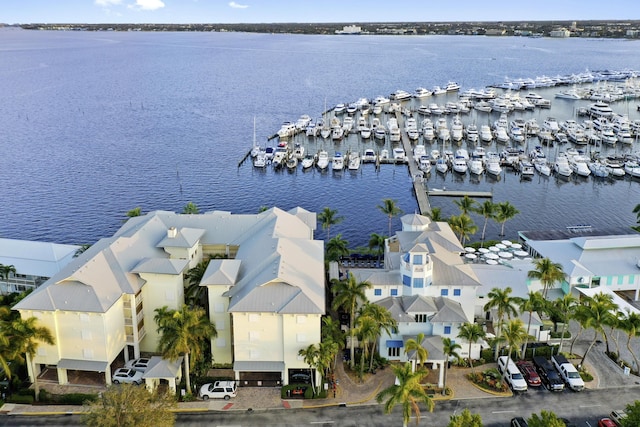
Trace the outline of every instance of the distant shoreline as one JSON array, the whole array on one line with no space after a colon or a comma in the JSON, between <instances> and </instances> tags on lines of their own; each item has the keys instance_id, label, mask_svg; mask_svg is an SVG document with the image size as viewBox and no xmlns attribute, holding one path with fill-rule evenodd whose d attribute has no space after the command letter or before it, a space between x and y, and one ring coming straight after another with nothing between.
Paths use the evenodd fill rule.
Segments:
<instances>
[{"instance_id":1,"label":"distant shoreline","mask_svg":"<svg viewBox=\"0 0 640 427\"><path fill-rule=\"evenodd\" d=\"M278 34L309 34L332 35L336 34L353 35L468 35L548 37L571 38L578 37L603 38L640 39L640 20L594 20L592 21L512 21L482 22L420 22L337 23L276 23L254 24L141 24L137 23L123 24L108 23L94 24L68 23L39 23L12 25L0 24L0 27L17 27L28 30L93 31L167 31L178 32L182 31L195 32L248 32ZM343 32L347 28L358 28L357 32Z\"/></svg>"}]
</instances>

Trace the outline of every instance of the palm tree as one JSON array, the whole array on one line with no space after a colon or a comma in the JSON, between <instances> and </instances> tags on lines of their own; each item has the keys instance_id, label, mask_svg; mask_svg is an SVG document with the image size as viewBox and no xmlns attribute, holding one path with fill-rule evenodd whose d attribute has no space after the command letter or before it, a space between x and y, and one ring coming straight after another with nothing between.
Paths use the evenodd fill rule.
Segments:
<instances>
[{"instance_id":1,"label":"palm tree","mask_svg":"<svg viewBox=\"0 0 640 427\"><path fill-rule=\"evenodd\" d=\"M603 336L605 335L604 326L611 315L613 310L616 310L618 307L613 301L612 295L604 294L597 294L593 297L587 298L585 302L581 307L585 310L586 318L585 325L588 329L590 327L594 329L594 337L586 351L582 359L581 363L583 365L589 352L597 340L599 331Z\"/></svg>"},{"instance_id":2,"label":"palm tree","mask_svg":"<svg viewBox=\"0 0 640 427\"><path fill-rule=\"evenodd\" d=\"M185 298L190 306L198 305L206 309L205 297L206 295L206 286L200 286L202 279L211 260L210 258L201 260L194 268L188 270L185 276L187 283L185 290Z\"/></svg>"},{"instance_id":3,"label":"palm tree","mask_svg":"<svg viewBox=\"0 0 640 427\"><path fill-rule=\"evenodd\" d=\"M517 315L514 298L510 296L512 290L509 286L503 289L493 288L487 295L489 301L485 304L484 309L486 312L496 308L498 319L496 333L496 338L500 337L505 314L509 318ZM496 341L494 350L495 354L497 358L498 346Z\"/></svg>"},{"instance_id":4,"label":"palm tree","mask_svg":"<svg viewBox=\"0 0 640 427\"><path fill-rule=\"evenodd\" d=\"M330 238L330 230L331 226L338 224L344 220L344 216L337 216L337 210L333 210L328 207L325 207L322 212L318 214L318 219L320 222L323 229L327 230L327 242Z\"/></svg>"},{"instance_id":5,"label":"palm tree","mask_svg":"<svg viewBox=\"0 0 640 427\"><path fill-rule=\"evenodd\" d=\"M89 249L92 245L90 244L82 244L74 253L73 258L74 258L78 257Z\"/></svg>"},{"instance_id":6,"label":"palm tree","mask_svg":"<svg viewBox=\"0 0 640 427\"><path fill-rule=\"evenodd\" d=\"M526 337L524 341L524 351L526 356L526 350L530 333L530 328L532 317L533 312L539 312L543 310L546 305L546 301L539 292L530 291L527 299L518 299L517 301L521 312L527 312L529 315L526 332Z\"/></svg>"},{"instance_id":7,"label":"palm tree","mask_svg":"<svg viewBox=\"0 0 640 427\"><path fill-rule=\"evenodd\" d=\"M472 362L471 351L472 344L476 343L481 340L485 338L486 334L481 325L474 323L465 322L460 326L457 338L465 339L469 344L468 356L469 364L473 371L474 367Z\"/></svg>"},{"instance_id":8,"label":"palm tree","mask_svg":"<svg viewBox=\"0 0 640 427\"><path fill-rule=\"evenodd\" d=\"M354 365L354 350L355 328L355 317L357 308L359 303L367 301L365 291L373 286L367 282L357 282L354 275L350 272L348 279L336 282L333 287L334 294L333 305L334 310L341 308L349 312L350 317L349 321L350 345L350 368L353 369Z\"/></svg>"},{"instance_id":9,"label":"palm tree","mask_svg":"<svg viewBox=\"0 0 640 427\"><path fill-rule=\"evenodd\" d=\"M184 206L182 213L185 214L200 214L199 209L196 204L190 201Z\"/></svg>"},{"instance_id":10,"label":"palm tree","mask_svg":"<svg viewBox=\"0 0 640 427\"><path fill-rule=\"evenodd\" d=\"M397 202L392 199L383 199L383 204L376 206L380 211L388 217L388 236L392 236L392 218L401 214L402 214L402 210L397 206Z\"/></svg>"},{"instance_id":11,"label":"palm tree","mask_svg":"<svg viewBox=\"0 0 640 427\"><path fill-rule=\"evenodd\" d=\"M345 347L345 333L342 331L340 323L332 317L328 315L324 315L322 318L322 324L321 333L322 339L321 343L334 343L337 347L336 352L333 363L334 369L337 362L337 353Z\"/></svg>"},{"instance_id":12,"label":"palm tree","mask_svg":"<svg viewBox=\"0 0 640 427\"><path fill-rule=\"evenodd\" d=\"M314 371L318 369L318 361L320 352L318 347L314 344L312 344L307 347L298 351L298 355L303 357L304 362L309 365L310 368L311 386L315 394L315 376Z\"/></svg>"},{"instance_id":13,"label":"palm tree","mask_svg":"<svg viewBox=\"0 0 640 427\"><path fill-rule=\"evenodd\" d=\"M638 204L634 207L633 211L636 215L637 223L640 224L640 204ZM640 226L632 226L631 228L635 230L640 232Z\"/></svg>"},{"instance_id":14,"label":"palm tree","mask_svg":"<svg viewBox=\"0 0 640 427\"><path fill-rule=\"evenodd\" d=\"M622 328L627 334L628 339L626 345L628 350L631 354L634 360L636 372L640 371L640 365L637 358L635 353L632 348L630 344L632 338L638 336L640 333L640 315L635 312L630 311L622 321L621 324Z\"/></svg>"},{"instance_id":15,"label":"palm tree","mask_svg":"<svg viewBox=\"0 0 640 427\"><path fill-rule=\"evenodd\" d=\"M202 308L184 305L178 310L170 309L166 306L156 309L154 318L160 338L158 344L158 350L163 357L175 362L183 354L186 386L188 393L192 392L189 373L191 367L202 354L208 341L212 338L217 336L216 326L211 322ZM190 362L190 355L194 356Z\"/></svg>"},{"instance_id":16,"label":"palm tree","mask_svg":"<svg viewBox=\"0 0 640 427\"><path fill-rule=\"evenodd\" d=\"M523 323L521 319L516 318L508 321L502 331L502 335L507 345L509 359L515 349L516 356L520 355L520 351L519 349L522 344L526 339L528 335Z\"/></svg>"},{"instance_id":17,"label":"palm tree","mask_svg":"<svg viewBox=\"0 0 640 427\"><path fill-rule=\"evenodd\" d=\"M485 238L486 229L489 219L495 218L494 217L496 209L496 205L491 200L487 200L472 211L484 217L484 222L482 230L481 241L482 248L483 247Z\"/></svg>"},{"instance_id":18,"label":"palm tree","mask_svg":"<svg viewBox=\"0 0 640 427\"><path fill-rule=\"evenodd\" d=\"M372 233L369 240L368 245L369 249L374 250L377 256L379 262L381 257L384 253L385 243L385 236L376 233Z\"/></svg>"},{"instance_id":19,"label":"palm tree","mask_svg":"<svg viewBox=\"0 0 640 427\"><path fill-rule=\"evenodd\" d=\"M443 348L443 353L445 357L444 375L443 382L443 386L442 395L446 394L446 382L448 369L451 357L452 357L457 361L461 359L459 354L457 350L461 349L461 346L449 338L442 338Z\"/></svg>"},{"instance_id":20,"label":"palm tree","mask_svg":"<svg viewBox=\"0 0 640 427\"><path fill-rule=\"evenodd\" d=\"M425 333L419 333L415 339L413 338L408 339L405 343L405 354L409 354L410 352L415 351L414 359L419 363L420 370L422 369L424 364L428 359L428 353L427 349L422 346L422 342L424 341L425 337Z\"/></svg>"},{"instance_id":21,"label":"palm tree","mask_svg":"<svg viewBox=\"0 0 640 427\"><path fill-rule=\"evenodd\" d=\"M359 315L356 321L356 333L357 333L361 351L360 370L360 376L363 376L366 357L369 353L369 343L375 343L375 339L380 335L380 328L373 318L367 316Z\"/></svg>"},{"instance_id":22,"label":"palm tree","mask_svg":"<svg viewBox=\"0 0 640 427\"><path fill-rule=\"evenodd\" d=\"M562 352L564 337L569 321L573 315L575 311L578 301L573 295L569 293L564 295L563 298L559 299L554 302L554 308L560 313L560 317L563 323L563 327L561 333L561 339L558 352Z\"/></svg>"},{"instance_id":23,"label":"palm tree","mask_svg":"<svg viewBox=\"0 0 640 427\"><path fill-rule=\"evenodd\" d=\"M465 194L462 199L456 200L454 202L456 206L458 206L462 214L468 215L470 212L474 212L475 210L476 201Z\"/></svg>"},{"instance_id":24,"label":"palm tree","mask_svg":"<svg viewBox=\"0 0 640 427\"><path fill-rule=\"evenodd\" d=\"M43 326L38 326L38 319L34 317L23 319L18 317L9 322L3 321L0 330L2 335L11 349L8 358L3 354L1 359L24 361L31 364L34 383L35 399L39 400L39 388L37 380L37 374L35 370L34 358L38 347L41 342L46 344L53 345L56 343L53 335L49 329ZM8 377L10 377L10 370L8 366L4 366ZM25 355L26 359L22 356Z\"/></svg>"},{"instance_id":25,"label":"palm tree","mask_svg":"<svg viewBox=\"0 0 640 427\"><path fill-rule=\"evenodd\" d=\"M360 316L365 316L371 318L377 326L376 332L372 344L370 355L369 371L373 371L373 364L375 353L376 343L383 330L387 335L391 335L397 328L397 322L393 317L390 311L385 307L367 302L363 306L360 312Z\"/></svg>"},{"instance_id":26,"label":"palm tree","mask_svg":"<svg viewBox=\"0 0 640 427\"><path fill-rule=\"evenodd\" d=\"M442 216L442 209L439 207L432 207L430 212L429 215L430 219L435 222L443 221L444 219Z\"/></svg>"},{"instance_id":27,"label":"palm tree","mask_svg":"<svg viewBox=\"0 0 640 427\"><path fill-rule=\"evenodd\" d=\"M348 248L348 241L342 239L342 235L338 233L338 235L330 239L326 244L326 261L338 261L341 257L350 255L350 251Z\"/></svg>"},{"instance_id":28,"label":"palm tree","mask_svg":"<svg viewBox=\"0 0 640 427\"><path fill-rule=\"evenodd\" d=\"M505 235L504 230L505 222L515 217L520 212L508 201L504 201L506 202L501 202L497 204L496 213L494 218L497 222L501 223L501 231L500 235L503 236Z\"/></svg>"},{"instance_id":29,"label":"palm tree","mask_svg":"<svg viewBox=\"0 0 640 427\"><path fill-rule=\"evenodd\" d=\"M16 270L14 266L15 265L6 265L0 264L0 279L4 280L7 284L7 292L9 292L9 285L8 281L10 274L14 274L15 276Z\"/></svg>"},{"instance_id":30,"label":"palm tree","mask_svg":"<svg viewBox=\"0 0 640 427\"><path fill-rule=\"evenodd\" d=\"M411 364L407 363L403 365L392 365L392 369L396 377L396 384L393 385L381 391L376 397L377 402L380 403L386 398L388 398L384 406L384 413L389 414L397 404L402 405L403 427L407 426L410 420L412 412L415 412L418 424L420 420L420 412L419 403L423 402L431 413L434 407L434 402L427 394L421 384L422 380L428 373L425 371L420 371L412 372Z\"/></svg>"},{"instance_id":31,"label":"palm tree","mask_svg":"<svg viewBox=\"0 0 640 427\"><path fill-rule=\"evenodd\" d=\"M466 241L469 237L477 232L477 227L469 215L463 213L458 216L451 216L447 221L451 228L454 233L458 234L461 244L464 245Z\"/></svg>"},{"instance_id":32,"label":"palm tree","mask_svg":"<svg viewBox=\"0 0 640 427\"><path fill-rule=\"evenodd\" d=\"M543 286L543 296L546 300L548 288L549 289L555 284L564 280L565 276L562 265L558 263L554 263L550 258L546 257L535 260L535 269L528 272L528 278L539 280Z\"/></svg>"}]
</instances>

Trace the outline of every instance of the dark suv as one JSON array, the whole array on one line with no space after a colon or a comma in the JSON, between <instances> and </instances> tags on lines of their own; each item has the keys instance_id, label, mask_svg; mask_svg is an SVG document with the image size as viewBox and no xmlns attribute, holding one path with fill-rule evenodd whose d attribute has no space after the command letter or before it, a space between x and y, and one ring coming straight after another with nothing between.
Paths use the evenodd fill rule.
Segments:
<instances>
[{"instance_id":1,"label":"dark suv","mask_svg":"<svg viewBox=\"0 0 640 427\"><path fill-rule=\"evenodd\" d=\"M549 360L544 357L540 356L536 356L533 358L533 362L540 376L542 382L548 390L553 391L563 391L565 386L564 382L559 375Z\"/></svg>"},{"instance_id":2,"label":"dark suv","mask_svg":"<svg viewBox=\"0 0 640 427\"><path fill-rule=\"evenodd\" d=\"M517 417L512 419L511 418L510 427L528 427L528 424L523 417Z\"/></svg>"}]
</instances>

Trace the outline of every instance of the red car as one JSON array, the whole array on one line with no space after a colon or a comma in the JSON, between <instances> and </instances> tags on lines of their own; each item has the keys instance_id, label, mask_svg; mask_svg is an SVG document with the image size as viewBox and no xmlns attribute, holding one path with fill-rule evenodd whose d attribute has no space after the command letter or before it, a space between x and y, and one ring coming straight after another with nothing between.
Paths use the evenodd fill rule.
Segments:
<instances>
[{"instance_id":1,"label":"red car","mask_svg":"<svg viewBox=\"0 0 640 427\"><path fill-rule=\"evenodd\" d=\"M609 418L603 418L598 421L598 427L617 427L617 426L614 422L614 421Z\"/></svg>"},{"instance_id":2,"label":"red car","mask_svg":"<svg viewBox=\"0 0 640 427\"><path fill-rule=\"evenodd\" d=\"M528 385L533 387L537 387L542 384L541 380L532 362L522 360L517 362L516 363L517 367L522 373Z\"/></svg>"}]
</instances>

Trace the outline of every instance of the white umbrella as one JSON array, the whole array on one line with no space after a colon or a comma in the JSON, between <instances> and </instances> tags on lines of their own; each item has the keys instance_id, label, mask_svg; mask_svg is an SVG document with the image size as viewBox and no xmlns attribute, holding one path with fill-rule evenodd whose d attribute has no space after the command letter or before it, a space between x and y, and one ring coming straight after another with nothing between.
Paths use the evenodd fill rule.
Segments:
<instances>
[{"instance_id":1,"label":"white umbrella","mask_svg":"<svg viewBox=\"0 0 640 427\"><path fill-rule=\"evenodd\" d=\"M502 244L506 246L512 246L512 242L508 240L504 240L500 242L502 243Z\"/></svg>"},{"instance_id":2,"label":"white umbrella","mask_svg":"<svg viewBox=\"0 0 640 427\"><path fill-rule=\"evenodd\" d=\"M500 252L498 253L499 257L504 258L512 258L513 256L513 254L509 252Z\"/></svg>"},{"instance_id":3,"label":"white umbrella","mask_svg":"<svg viewBox=\"0 0 640 427\"><path fill-rule=\"evenodd\" d=\"M465 247L465 251L469 253L473 253L476 252L476 249L472 247Z\"/></svg>"},{"instance_id":4,"label":"white umbrella","mask_svg":"<svg viewBox=\"0 0 640 427\"><path fill-rule=\"evenodd\" d=\"M501 243L499 243L494 246L498 248L501 250L503 250L507 248L507 246Z\"/></svg>"},{"instance_id":5,"label":"white umbrella","mask_svg":"<svg viewBox=\"0 0 640 427\"><path fill-rule=\"evenodd\" d=\"M464 256L468 259L475 260L477 257L477 255L470 253L469 253Z\"/></svg>"},{"instance_id":6,"label":"white umbrella","mask_svg":"<svg viewBox=\"0 0 640 427\"><path fill-rule=\"evenodd\" d=\"M493 253L487 253L485 256L485 258L492 260L496 260L500 258L499 257L497 254Z\"/></svg>"},{"instance_id":7,"label":"white umbrella","mask_svg":"<svg viewBox=\"0 0 640 427\"><path fill-rule=\"evenodd\" d=\"M485 254L491 252L486 248L479 248L478 251L479 252L482 254Z\"/></svg>"},{"instance_id":8,"label":"white umbrella","mask_svg":"<svg viewBox=\"0 0 640 427\"><path fill-rule=\"evenodd\" d=\"M496 265L499 263L496 260L492 259L488 259L484 262L486 262L486 264L492 265Z\"/></svg>"},{"instance_id":9,"label":"white umbrella","mask_svg":"<svg viewBox=\"0 0 640 427\"><path fill-rule=\"evenodd\" d=\"M517 243L514 243L510 246L515 250L520 250L522 247L522 245Z\"/></svg>"},{"instance_id":10,"label":"white umbrella","mask_svg":"<svg viewBox=\"0 0 640 427\"><path fill-rule=\"evenodd\" d=\"M513 252L515 256L522 257L527 257L528 255L527 251L517 250Z\"/></svg>"},{"instance_id":11,"label":"white umbrella","mask_svg":"<svg viewBox=\"0 0 640 427\"><path fill-rule=\"evenodd\" d=\"M499 248L495 246L491 246L490 248L489 246L489 250L492 252L500 252L500 249Z\"/></svg>"}]
</instances>

